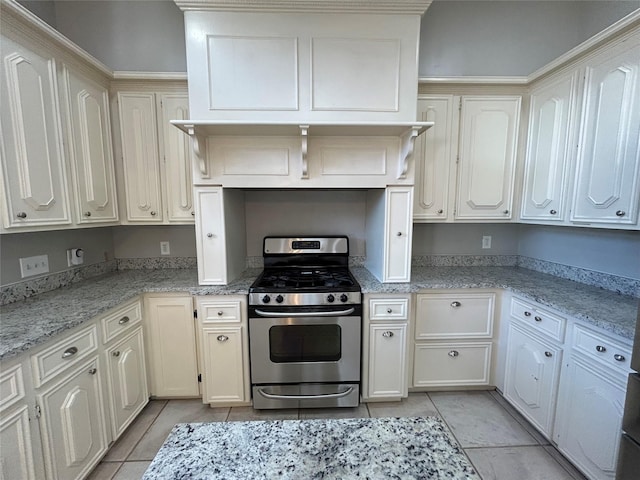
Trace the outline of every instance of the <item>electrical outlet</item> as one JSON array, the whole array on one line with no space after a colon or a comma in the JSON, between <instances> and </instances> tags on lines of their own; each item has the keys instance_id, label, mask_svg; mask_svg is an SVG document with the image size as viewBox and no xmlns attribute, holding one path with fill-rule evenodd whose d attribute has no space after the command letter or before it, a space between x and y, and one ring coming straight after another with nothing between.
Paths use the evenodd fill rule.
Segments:
<instances>
[{"instance_id":1,"label":"electrical outlet","mask_svg":"<svg viewBox=\"0 0 640 480\"><path fill-rule=\"evenodd\" d=\"M27 257L19 259L21 274L22 278L32 276L49 272L48 255L39 255L37 256Z\"/></svg>"},{"instance_id":2,"label":"electrical outlet","mask_svg":"<svg viewBox=\"0 0 640 480\"><path fill-rule=\"evenodd\" d=\"M166 241L162 241L161 243L160 241L160 251L161 255L170 255L170 242Z\"/></svg>"},{"instance_id":3,"label":"electrical outlet","mask_svg":"<svg viewBox=\"0 0 640 480\"><path fill-rule=\"evenodd\" d=\"M492 237L490 236L483 236L482 239L482 249L491 249L491 245Z\"/></svg>"}]
</instances>

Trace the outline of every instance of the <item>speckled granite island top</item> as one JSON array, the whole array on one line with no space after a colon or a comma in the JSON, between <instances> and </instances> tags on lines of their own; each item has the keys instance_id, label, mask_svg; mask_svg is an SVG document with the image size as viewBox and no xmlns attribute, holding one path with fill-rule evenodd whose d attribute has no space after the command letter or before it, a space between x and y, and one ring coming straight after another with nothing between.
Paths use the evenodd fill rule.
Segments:
<instances>
[{"instance_id":1,"label":"speckled granite island top","mask_svg":"<svg viewBox=\"0 0 640 480\"><path fill-rule=\"evenodd\" d=\"M433 417L406 418L295 420L184 424L176 425L143 476L143 480L162 479L252 480L277 478L282 480L317 479L419 479L480 480L462 451L440 419Z\"/></svg>"},{"instance_id":2,"label":"speckled granite island top","mask_svg":"<svg viewBox=\"0 0 640 480\"><path fill-rule=\"evenodd\" d=\"M81 324L145 292L182 292L195 295L247 294L251 284L261 269L246 270L240 278L225 286L199 286L196 269L165 269L161 270L128 270L97 277L21 301L0 307L0 360L15 356L45 342L55 335ZM363 267L351 268L365 293L413 293L430 289L473 288L502 288L629 339L633 338L639 299L526 269L514 267L413 267L411 283L382 284Z\"/></svg>"}]
</instances>

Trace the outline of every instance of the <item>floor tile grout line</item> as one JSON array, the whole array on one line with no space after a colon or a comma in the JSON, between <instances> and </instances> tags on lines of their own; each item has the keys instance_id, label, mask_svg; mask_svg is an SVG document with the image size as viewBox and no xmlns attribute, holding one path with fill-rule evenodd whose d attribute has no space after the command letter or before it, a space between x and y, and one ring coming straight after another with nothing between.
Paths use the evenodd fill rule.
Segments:
<instances>
[{"instance_id":1,"label":"floor tile grout line","mask_svg":"<svg viewBox=\"0 0 640 480\"><path fill-rule=\"evenodd\" d=\"M130 457L140 443L149 432L149 431L155 423L160 415L164 410L167 406L171 400L160 400L165 402L153 419L153 420L145 430L126 457L123 463L137 461L139 460L129 460ZM118 470L123 467L122 466Z\"/></svg>"}]
</instances>

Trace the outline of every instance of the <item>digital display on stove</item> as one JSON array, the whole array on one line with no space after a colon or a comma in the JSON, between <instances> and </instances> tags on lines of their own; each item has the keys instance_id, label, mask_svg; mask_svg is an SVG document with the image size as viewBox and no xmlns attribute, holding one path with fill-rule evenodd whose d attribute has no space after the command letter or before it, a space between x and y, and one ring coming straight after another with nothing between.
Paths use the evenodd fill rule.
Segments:
<instances>
[{"instance_id":1,"label":"digital display on stove","mask_svg":"<svg viewBox=\"0 0 640 480\"><path fill-rule=\"evenodd\" d=\"M303 250L320 249L320 241L319 241L313 240L315 241L292 241L292 249L299 250Z\"/></svg>"}]
</instances>

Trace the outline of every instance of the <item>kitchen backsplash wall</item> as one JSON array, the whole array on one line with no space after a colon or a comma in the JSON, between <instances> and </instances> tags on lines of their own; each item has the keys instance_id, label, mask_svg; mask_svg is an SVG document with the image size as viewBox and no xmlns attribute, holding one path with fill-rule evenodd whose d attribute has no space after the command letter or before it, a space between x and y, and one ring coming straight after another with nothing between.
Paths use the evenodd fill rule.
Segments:
<instances>
[{"instance_id":1,"label":"kitchen backsplash wall","mask_svg":"<svg viewBox=\"0 0 640 480\"><path fill-rule=\"evenodd\" d=\"M143 226L122 226L114 229L113 234L114 253L116 258L120 260L162 258L160 247L160 242L169 242L170 253L166 258L175 258L196 257L195 225L157 226L145 225Z\"/></svg>"}]
</instances>

